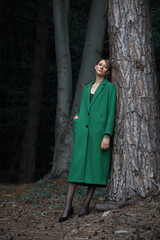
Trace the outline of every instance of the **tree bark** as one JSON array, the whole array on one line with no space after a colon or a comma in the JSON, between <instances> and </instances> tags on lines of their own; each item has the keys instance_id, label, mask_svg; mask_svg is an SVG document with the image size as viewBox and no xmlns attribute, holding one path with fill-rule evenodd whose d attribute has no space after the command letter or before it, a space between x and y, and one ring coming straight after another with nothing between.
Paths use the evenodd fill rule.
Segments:
<instances>
[{"instance_id":1,"label":"tree bark","mask_svg":"<svg viewBox=\"0 0 160 240\"><path fill-rule=\"evenodd\" d=\"M22 149L22 155L20 163L19 183L24 183L30 182L34 180L36 157L37 142L38 136L39 118L43 88L44 77L46 68L47 54L48 33L49 27L49 8L48 1L44 0L39 0L39 9L37 23L37 35L35 53L34 67L33 78L31 83L31 87L29 99L28 117L25 129L23 144Z\"/></svg>"},{"instance_id":2,"label":"tree bark","mask_svg":"<svg viewBox=\"0 0 160 240\"><path fill-rule=\"evenodd\" d=\"M66 177L68 174L71 159L73 140L73 133L72 129L73 121L73 117L78 110L82 95L82 90L85 85L90 82L95 78L94 73L94 68L96 61L100 58L102 54L106 25L106 0L97 1L99 0L93 0L92 3L89 18L83 55L79 77L76 88L76 91L71 111L65 130L61 136L61 144L55 146L55 150L52 169L48 176ZM64 88L64 81L63 86ZM62 101L62 99L59 100Z\"/></svg>"},{"instance_id":3,"label":"tree bark","mask_svg":"<svg viewBox=\"0 0 160 240\"><path fill-rule=\"evenodd\" d=\"M72 80L71 59L69 45L69 33L68 24L69 0L53 0L53 15L54 19L55 39L56 58L57 62L58 81L57 96L56 120L55 129L55 148L53 160L53 164L52 169L60 169L58 168L64 169L63 163L63 159L61 158L61 154L65 151L64 142L64 136L66 132L71 109L72 93Z\"/></svg>"},{"instance_id":4,"label":"tree bark","mask_svg":"<svg viewBox=\"0 0 160 240\"><path fill-rule=\"evenodd\" d=\"M94 68L96 63L102 56L104 40L106 28L107 16L106 14L107 10L106 0L102 0L100 1L96 0L92 0L91 8L89 18L87 29L85 44L83 52L83 54L80 71L78 81L77 83L75 95L72 108L71 119L76 114L80 103L84 86L90 82L95 79L95 72Z\"/></svg>"},{"instance_id":5,"label":"tree bark","mask_svg":"<svg viewBox=\"0 0 160 240\"><path fill-rule=\"evenodd\" d=\"M111 180L108 187L106 200L106 204L97 205L98 210L103 210L134 202L141 198L144 198L156 190L159 184L159 180L158 159L160 159L160 124L158 83L156 78L154 53L152 35L151 19L149 5L149 1L138 0L124 1L108 0L109 35L110 51L110 57L113 66L112 75L112 79L117 88L117 96L116 117L113 144L113 150L112 155L113 161L111 171Z\"/></svg>"}]
</instances>

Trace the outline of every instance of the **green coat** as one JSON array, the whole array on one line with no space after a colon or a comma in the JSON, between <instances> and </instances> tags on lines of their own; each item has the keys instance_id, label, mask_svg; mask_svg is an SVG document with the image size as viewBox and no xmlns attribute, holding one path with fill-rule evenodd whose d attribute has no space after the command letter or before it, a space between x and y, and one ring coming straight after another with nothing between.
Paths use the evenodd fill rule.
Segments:
<instances>
[{"instance_id":1,"label":"green coat","mask_svg":"<svg viewBox=\"0 0 160 240\"><path fill-rule=\"evenodd\" d=\"M90 104L90 94L91 86L94 81L85 86L83 90L82 98L78 113L79 119L74 119L73 126L73 146L72 157L68 179L68 182L74 182L82 184L93 184L106 185L108 180L109 171L110 165L110 156L111 146L106 150L101 150L101 142L103 138L106 133L112 136L114 127L115 110L116 98L116 89L114 84L110 82L105 78L99 85L94 94Z\"/></svg>"}]
</instances>

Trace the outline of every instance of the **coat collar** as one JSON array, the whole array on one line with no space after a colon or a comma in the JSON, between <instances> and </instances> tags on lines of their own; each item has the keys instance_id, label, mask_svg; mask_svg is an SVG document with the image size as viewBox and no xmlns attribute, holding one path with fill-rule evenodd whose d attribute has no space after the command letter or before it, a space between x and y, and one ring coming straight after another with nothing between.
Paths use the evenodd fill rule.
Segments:
<instances>
[{"instance_id":1,"label":"coat collar","mask_svg":"<svg viewBox=\"0 0 160 240\"><path fill-rule=\"evenodd\" d=\"M95 80L90 83L86 86L87 88L87 95L85 101L86 99L86 104L89 111L90 108L94 103L101 92L105 86L108 82L109 81L105 78L104 78L97 88L93 96L91 103L90 102L90 93L92 84L96 81Z\"/></svg>"}]
</instances>

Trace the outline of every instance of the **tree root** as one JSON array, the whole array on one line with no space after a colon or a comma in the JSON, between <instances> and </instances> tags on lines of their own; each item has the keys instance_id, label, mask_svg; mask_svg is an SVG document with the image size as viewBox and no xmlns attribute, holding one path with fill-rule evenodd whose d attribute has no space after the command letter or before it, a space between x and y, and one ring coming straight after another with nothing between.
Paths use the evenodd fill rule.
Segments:
<instances>
[{"instance_id":1,"label":"tree root","mask_svg":"<svg viewBox=\"0 0 160 240\"><path fill-rule=\"evenodd\" d=\"M96 209L99 211L103 211L115 209L119 208L121 206L116 202L111 201L107 201L102 204L98 204L96 205Z\"/></svg>"}]
</instances>

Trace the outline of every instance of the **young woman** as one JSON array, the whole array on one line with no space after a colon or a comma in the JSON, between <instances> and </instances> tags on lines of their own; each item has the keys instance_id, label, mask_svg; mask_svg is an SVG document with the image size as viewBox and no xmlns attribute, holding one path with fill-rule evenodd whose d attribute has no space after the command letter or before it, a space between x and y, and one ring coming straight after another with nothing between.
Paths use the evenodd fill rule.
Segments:
<instances>
[{"instance_id":1,"label":"young woman","mask_svg":"<svg viewBox=\"0 0 160 240\"><path fill-rule=\"evenodd\" d=\"M107 80L106 76L110 71L110 62L106 59L102 59L95 65L96 79L84 87L81 102L78 113L75 115L73 125L73 146L72 157L68 179L68 187L65 208L62 215L59 220L59 222L66 221L73 213L72 201L77 184L88 185L88 190L86 198L82 207L78 215L79 217L89 214L89 204L97 186L106 186L108 179L110 163L110 139L113 133L115 113L116 95L116 90L115 85Z\"/></svg>"}]
</instances>

